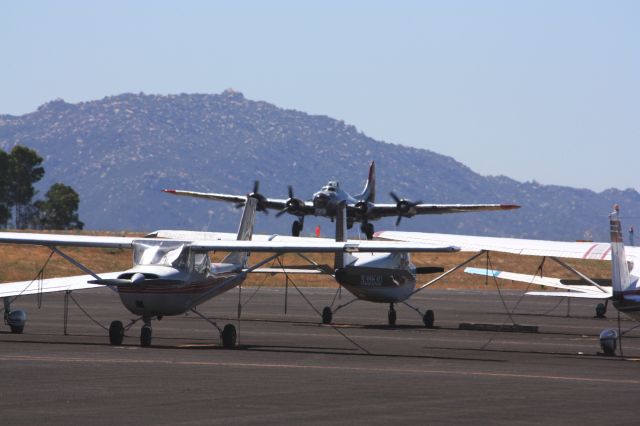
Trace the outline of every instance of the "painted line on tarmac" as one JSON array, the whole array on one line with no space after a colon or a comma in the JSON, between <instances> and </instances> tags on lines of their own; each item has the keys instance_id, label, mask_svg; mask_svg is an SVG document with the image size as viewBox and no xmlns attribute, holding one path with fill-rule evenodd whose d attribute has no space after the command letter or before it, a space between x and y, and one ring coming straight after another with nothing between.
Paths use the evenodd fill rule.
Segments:
<instances>
[{"instance_id":1,"label":"painted line on tarmac","mask_svg":"<svg viewBox=\"0 0 640 426\"><path fill-rule=\"evenodd\" d=\"M11 355L0 356L1 361L28 362L68 363L102 364L161 365L192 366L238 368L289 369L348 372L417 374L430 375L443 375L473 377L500 378L524 380L560 381L569 382L594 383L628 384L640 385L640 380L584 377L576 376L545 375L473 371L426 369L404 369L332 366L289 364L267 363L251 363L204 361L146 360L136 360L124 358L99 359L93 358L12 355Z\"/></svg>"}]
</instances>

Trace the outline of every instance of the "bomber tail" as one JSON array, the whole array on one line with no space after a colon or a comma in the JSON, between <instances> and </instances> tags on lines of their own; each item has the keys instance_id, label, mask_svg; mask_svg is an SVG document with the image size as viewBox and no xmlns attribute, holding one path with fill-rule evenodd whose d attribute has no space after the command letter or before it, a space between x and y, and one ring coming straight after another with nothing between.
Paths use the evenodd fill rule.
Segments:
<instances>
[{"instance_id":1,"label":"bomber tail","mask_svg":"<svg viewBox=\"0 0 640 426\"><path fill-rule=\"evenodd\" d=\"M365 201L373 203L375 202L375 160L370 163L368 178L362 193L358 195L354 196L355 199L361 201Z\"/></svg>"},{"instance_id":2,"label":"bomber tail","mask_svg":"<svg viewBox=\"0 0 640 426\"><path fill-rule=\"evenodd\" d=\"M614 211L609 215L610 221L611 253L612 275L612 286L614 297L621 294L632 287L636 283L632 281L627 262L622 234L622 229L619 217L619 206L615 204Z\"/></svg>"},{"instance_id":3,"label":"bomber tail","mask_svg":"<svg viewBox=\"0 0 640 426\"><path fill-rule=\"evenodd\" d=\"M257 204L257 200L252 197L247 197L236 239L239 241L242 240L251 240L252 236L256 210ZM231 263L245 267L248 258L250 254L249 252L232 252L223 259L222 263Z\"/></svg>"}]
</instances>

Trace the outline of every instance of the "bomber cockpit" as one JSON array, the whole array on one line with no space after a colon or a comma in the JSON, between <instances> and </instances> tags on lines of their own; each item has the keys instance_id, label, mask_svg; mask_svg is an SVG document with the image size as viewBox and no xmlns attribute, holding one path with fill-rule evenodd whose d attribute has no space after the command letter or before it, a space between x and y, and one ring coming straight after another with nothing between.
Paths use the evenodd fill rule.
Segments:
<instances>
[{"instance_id":1,"label":"bomber cockpit","mask_svg":"<svg viewBox=\"0 0 640 426\"><path fill-rule=\"evenodd\" d=\"M322 186L322 191L326 191L333 192L337 191L339 187L339 182L335 181L330 181L323 188Z\"/></svg>"}]
</instances>

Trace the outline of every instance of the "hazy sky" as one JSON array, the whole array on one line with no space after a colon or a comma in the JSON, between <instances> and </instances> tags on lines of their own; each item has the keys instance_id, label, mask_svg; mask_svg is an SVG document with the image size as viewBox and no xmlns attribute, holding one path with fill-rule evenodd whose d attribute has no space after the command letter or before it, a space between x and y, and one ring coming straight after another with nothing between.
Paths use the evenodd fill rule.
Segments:
<instances>
[{"instance_id":1,"label":"hazy sky","mask_svg":"<svg viewBox=\"0 0 640 426\"><path fill-rule=\"evenodd\" d=\"M59 97L73 103L126 92L169 93L218 93L230 87L242 92L247 98L344 120L369 136L393 143L421 147L452 156L482 174L503 174L516 179L596 189L640 187L636 173L640 156L640 1L452 1L81 1L0 1L0 113L17 115L33 111L42 103Z\"/></svg>"}]
</instances>

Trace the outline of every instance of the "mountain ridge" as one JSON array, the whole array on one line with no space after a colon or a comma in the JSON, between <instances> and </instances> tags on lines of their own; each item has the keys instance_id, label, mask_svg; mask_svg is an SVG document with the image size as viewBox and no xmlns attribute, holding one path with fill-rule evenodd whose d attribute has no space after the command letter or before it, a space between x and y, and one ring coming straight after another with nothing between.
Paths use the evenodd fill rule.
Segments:
<instances>
[{"instance_id":1,"label":"mountain ridge","mask_svg":"<svg viewBox=\"0 0 640 426\"><path fill-rule=\"evenodd\" d=\"M235 231L239 214L233 206L211 201L173 197L159 192L164 188L245 194L250 191L254 180L260 180L262 193L269 197L286 198L286 185L293 185L296 197L308 199L320 186L335 177L350 194L362 190L369 161L375 160L377 165L377 202L391 202L388 193L393 190L402 197L434 203L515 203L523 206L517 211L424 216L404 220L398 229L552 239L608 239L607 216L613 203L621 203L623 213L640 209L640 193L631 189L621 190L613 188L597 193L591 190L516 181L505 176L481 176L455 159L431 151L371 139L353 125L322 115L312 115L292 109L282 109L268 102L247 100L241 92L228 90L218 94L151 95L127 93L74 104L58 99L45 103L33 112L18 116L0 115L0 149L9 150L18 143L36 149L44 159L46 174L40 186L41 190L54 182L62 181L74 187L81 196L80 217L89 229L150 231L159 228L209 229ZM276 220L273 215L259 215L255 232L288 233L293 217L287 214ZM305 233L312 231L318 223L325 234L332 234L332 224L326 219L306 218ZM374 221L376 229L393 229L393 219Z\"/></svg>"}]
</instances>

